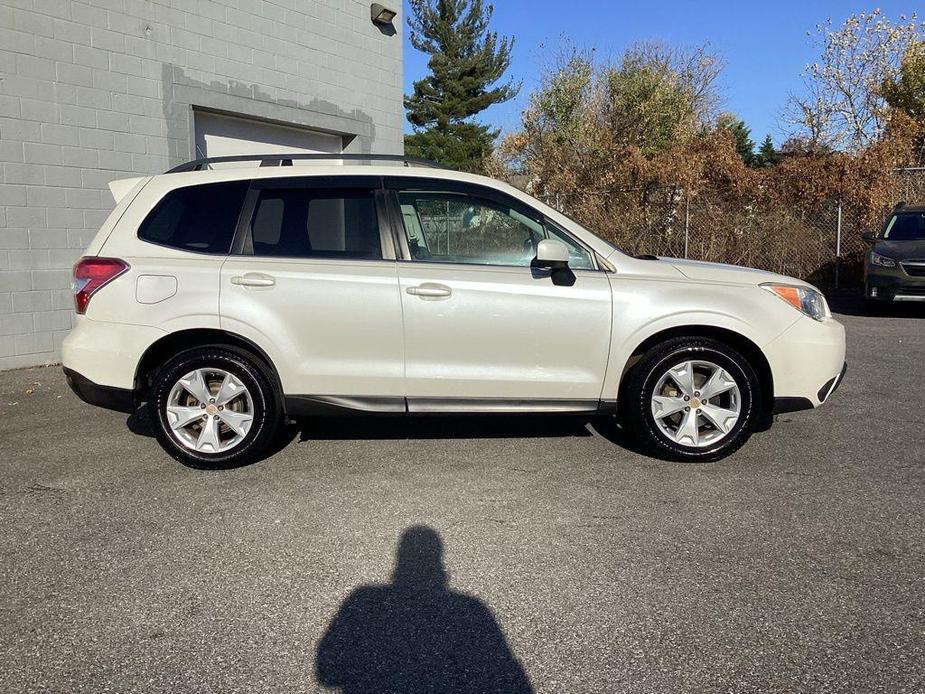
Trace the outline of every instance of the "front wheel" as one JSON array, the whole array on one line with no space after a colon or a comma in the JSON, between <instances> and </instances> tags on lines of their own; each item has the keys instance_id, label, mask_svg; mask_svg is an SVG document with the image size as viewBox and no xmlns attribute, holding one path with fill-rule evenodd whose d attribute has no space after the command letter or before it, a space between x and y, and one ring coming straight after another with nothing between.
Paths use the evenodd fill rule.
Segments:
<instances>
[{"instance_id":1,"label":"front wheel","mask_svg":"<svg viewBox=\"0 0 925 694\"><path fill-rule=\"evenodd\" d=\"M633 369L624 397L629 400L627 414L634 432L648 448L658 456L681 461L711 461L727 456L742 446L752 433L758 415L757 406L761 401L759 379L746 358L727 345L709 338L678 337L657 345L648 351Z\"/></svg>"},{"instance_id":2,"label":"front wheel","mask_svg":"<svg viewBox=\"0 0 925 694\"><path fill-rule=\"evenodd\" d=\"M243 352L223 347L204 347L183 352L166 363L155 376L152 402L156 413L156 436L162 447L172 456L186 465L197 468L231 468L255 462L267 449L272 441L281 417L279 401L266 367L258 360Z\"/></svg>"}]
</instances>

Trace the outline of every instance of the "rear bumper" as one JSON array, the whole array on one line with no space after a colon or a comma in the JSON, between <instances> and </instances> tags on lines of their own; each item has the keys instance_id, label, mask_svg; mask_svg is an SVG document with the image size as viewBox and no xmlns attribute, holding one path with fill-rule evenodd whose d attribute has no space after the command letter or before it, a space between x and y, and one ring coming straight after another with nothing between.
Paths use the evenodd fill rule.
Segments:
<instances>
[{"instance_id":1,"label":"rear bumper","mask_svg":"<svg viewBox=\"0 0 925 694\"><path fill-rule=\"evenodd\" d=\"M99 385L119 389L133 390L137 367L145 351L166 333L160 329L147 326L120 324L93 320L85 316L77 316L74 327L64 340L62 347L62 363L68 370L78 373L90 381Z\"/></svg>"},{"instance_id":2,"label":"rear bumper","mask_svg":"<svg viewBox=\"0 0 925 694\"><path fill-rule=\"evenodd\" d=\"M134 407L133 390L100 385L82 375L64 366L63 370L68 384L71 389L80 399L89 404L108 409L126 413L133 413Z\"/></svg>"}]
</instances>

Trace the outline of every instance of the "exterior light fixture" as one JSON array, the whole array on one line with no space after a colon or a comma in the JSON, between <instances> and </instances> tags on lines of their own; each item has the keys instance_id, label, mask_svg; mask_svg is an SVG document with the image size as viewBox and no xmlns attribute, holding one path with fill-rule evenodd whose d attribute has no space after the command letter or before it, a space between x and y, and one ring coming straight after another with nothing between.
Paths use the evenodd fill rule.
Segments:
<instances>
[{"instance_id":1,"label":"exterior light fixture","mask_svg":"<svg viewBox=\"0 0 925 694\"><path fill-rule=\"evenodd\" d=\"M390 25L398 13L378 3L373 3L371 6L371 19L374 24L386 26L386 25Z\"/></svg>"}]
</instances>

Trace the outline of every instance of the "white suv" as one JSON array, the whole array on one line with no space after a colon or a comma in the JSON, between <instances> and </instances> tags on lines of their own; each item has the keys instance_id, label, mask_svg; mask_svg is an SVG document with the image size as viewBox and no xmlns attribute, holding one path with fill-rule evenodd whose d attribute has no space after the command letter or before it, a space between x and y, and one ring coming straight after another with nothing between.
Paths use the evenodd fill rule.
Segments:
<instances>
[{"instance_id":1,"label":"white suv","mask_svg":"<svg viewBox=\"0 0 925 694\"><path fill-rule=\"evenodd\" d=\"M199 467L227 467L253 461L266 452L282 419L351 411L370 413L617 413L656 455L681 460L712 460L733 452L774 412L818 407L834 391L845 370L845 334L818 290L800 280L750 269L699 262L628 256L555 210L504 183L399 157L363 155L363 164L350 157L275 155L238 161L198 160L161 175L112 183L117 205L73 271L77 322L63 346L63 365L72 389L88 403L130 412L145 403L162 446L179 461Z\"/></svg>"}]
</instances>

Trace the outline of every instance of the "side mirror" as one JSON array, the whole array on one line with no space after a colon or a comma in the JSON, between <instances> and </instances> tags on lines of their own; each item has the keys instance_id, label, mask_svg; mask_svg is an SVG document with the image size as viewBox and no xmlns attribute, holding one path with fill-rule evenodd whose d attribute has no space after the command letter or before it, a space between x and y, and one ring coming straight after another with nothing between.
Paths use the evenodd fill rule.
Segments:
<instances>
[{"instance_id":1,"label":"side mirror","mask_svg":"<svg viewBox=\"0 0 925 694\"><path fill-rule=\"evenodd\" d=\"M875 243L877 240L877 234L872 232L864 232L862 235L862 240L867 243Z\"/></svg>"},{"instance_id":2,"label":"side mirror","mask_svg":"<svg viewBox=\"0 0 925 694\"><path fill-rule=\"evenodd\" d=\"M562 268L568 266L569 254L568 247L560 241L553 239L543 239L537 244L536 256L533 263L536 267L547 268Z\"/></svg>"}]
</instances>

